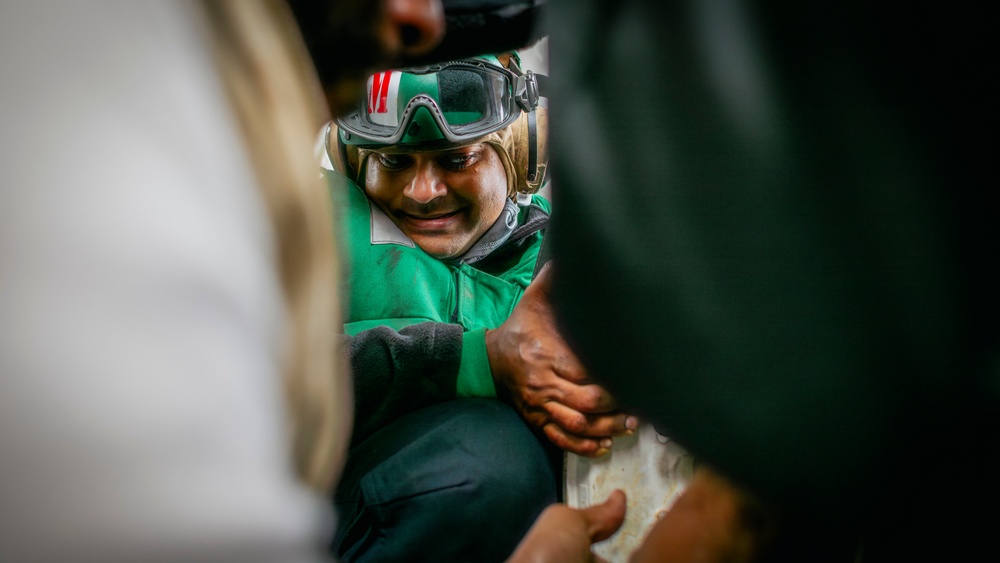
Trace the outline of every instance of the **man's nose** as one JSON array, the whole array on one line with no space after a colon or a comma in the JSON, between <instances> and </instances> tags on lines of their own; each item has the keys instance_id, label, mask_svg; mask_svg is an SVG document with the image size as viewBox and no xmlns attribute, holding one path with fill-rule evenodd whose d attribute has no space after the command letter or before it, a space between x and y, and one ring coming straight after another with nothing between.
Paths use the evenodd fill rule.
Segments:
<instances>
[{"instance_id":1,"label":"man's nose","mask_svg":"<svg viewBox=\"0 0 1000 563\"><path fill-rule=\"evenodd\" d=\"M395 52L403 57L416 57L429 51L439 44L444 35L445 29L444 9L440 0L383 0L383 17L380 31L383 45L391 46L390 52Z\"/></svg>"},{"instance_id":2,"label":"man's nose","mask_svg":"<svg viewBox=\"0 0 1000 563\"><path fill-rule=\"evenodd\" d=\"M421 204L426 204L439 197L444 196L447 192L447 188L433 163L424 163L416 167L414 175L408 185L404 188L403 195L409 199Z\"/></svg>"}]
</instances>

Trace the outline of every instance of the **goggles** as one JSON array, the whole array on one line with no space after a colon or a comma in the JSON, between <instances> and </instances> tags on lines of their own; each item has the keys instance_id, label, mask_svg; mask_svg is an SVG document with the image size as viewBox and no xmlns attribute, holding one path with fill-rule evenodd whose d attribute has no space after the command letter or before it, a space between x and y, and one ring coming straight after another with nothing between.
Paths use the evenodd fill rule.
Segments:
<instances>
[{"instance_id":1,"label":"goggles","mask_svg":"<svg viewBox=\"0 0 1000 563\"><path fill-rule=\"evenodd\" d=\"M507 127L519 117L522 110L530 111L537 106L539 97L537 76L530 71L520 74L480 59L469 59L422 67L382 72L369 77L365 96L354 111L336 120L344 143L358 145L392 145L441 139L454 143L466 142Z\"/></svg>"}]
</instances>

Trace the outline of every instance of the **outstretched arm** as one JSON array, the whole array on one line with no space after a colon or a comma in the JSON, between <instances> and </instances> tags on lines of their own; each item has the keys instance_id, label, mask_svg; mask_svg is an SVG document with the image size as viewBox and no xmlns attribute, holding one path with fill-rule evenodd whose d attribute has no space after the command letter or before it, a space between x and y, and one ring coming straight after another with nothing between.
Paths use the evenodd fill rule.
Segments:
<instances>
[{"instance_id":1,"label":"outstretched arm","mask_svg":"<svg viewBox=\"0 0 1000 563\"><path fill-rule=\"evenodd\" d=\"M703 465L695 473L690 483L671 508L652 526L644 542L631 556L630 563L654 563L676 561L730 562L735 563L754 561L761 550L773 537L775 522L761 507L758 502L725 478Z\"/></svg>"},{"instance_id":2,"label":"outstretched arm","mask_svg":"<svg viewBox=\"0 0 1000 563\"><path fill-rule=\"evenodd\" d=\"M774 539L777 524L773 516L755 499L709 468L702 466L674 505L650 528L644 541L629 558L630 563L655 563L677 561L748 563L755 560ZM590 551L591 544L608 538L622 525L626 509L624 492L616 489L604 503L583 509L573 509L561 504L553 504L542 513L506 563L587 563L604 561Z\"/></svg>"},{"instance_id":3,"label":"outstretched arm","mask_svg":"<svg viewBox=\"0 0 1000 563\"><path fill-rule=\"evenodd\" d=\"M607 539L619 528L624 520L626 508L625 494L619 490L615 490L604 503L583 509L574 509L562 504L551 504L539 517L506 563L587 563L604 561L591 552L591 544Z\"/></svg>"}]
</instances>

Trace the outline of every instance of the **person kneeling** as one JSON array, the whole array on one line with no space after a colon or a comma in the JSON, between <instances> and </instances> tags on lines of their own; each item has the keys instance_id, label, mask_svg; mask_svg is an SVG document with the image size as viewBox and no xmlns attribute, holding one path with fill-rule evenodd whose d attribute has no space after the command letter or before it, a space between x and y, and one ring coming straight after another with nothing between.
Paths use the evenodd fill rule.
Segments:
<instances>
[{"instance_id":1,"label":"person kneeling","mask_svg":"<svg viewBox=\"0 0 1000 563\"><path fill-rule=\"evenodd\" d=\"M355 387L355 426L345 472L334 497L340 521L332 549L344 561L501 561L510 553L541 511L559 496L561 448L587 455L606 453L612 435L625 431L625 419L606 392L589 382L583 369L554 329L545 289L548 272L532 283L551 205L536 193L545 180L545 109L539 107L535 76L520 72L517 55L485 56L424 68L381 72L369 78L367 94L355 111L331 124L325 135L326 156L333 165L327 174L346 247L346 327ZM531 344L542 353L523 358L523 344Z\"/></svg>"}]
</instances>

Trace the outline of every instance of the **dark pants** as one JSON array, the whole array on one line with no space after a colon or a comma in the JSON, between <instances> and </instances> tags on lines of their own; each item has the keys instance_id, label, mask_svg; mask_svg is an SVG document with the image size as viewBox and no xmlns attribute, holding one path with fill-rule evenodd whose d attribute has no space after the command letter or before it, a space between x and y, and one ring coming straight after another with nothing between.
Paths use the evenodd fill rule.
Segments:
<instances>
[{"instance_id":1,"label":"dark pants","mask_svg":"<svg viewBox=\"0 0 1000 563\"><path fill-rule=\"evenodd\" d=\"M332 549L344 563L407 562L413 561L454 562L500 562L507 558L540 512L557 498L557 473L553 466L553 456L511 408L498 400L460 399L424 408L407 415L383 429L351 450L335 499L338 523Z\"/></svg>"}]
</instances>

